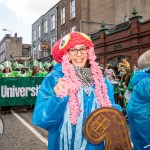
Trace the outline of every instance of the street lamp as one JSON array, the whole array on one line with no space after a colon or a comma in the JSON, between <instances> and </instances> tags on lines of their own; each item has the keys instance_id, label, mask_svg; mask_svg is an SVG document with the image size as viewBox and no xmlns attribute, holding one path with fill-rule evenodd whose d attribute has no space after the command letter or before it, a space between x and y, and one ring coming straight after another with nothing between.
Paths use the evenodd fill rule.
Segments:
<instances>
[{"instance_id":1,"label":"street lamp","mask_svg":"<svg viewBox=\"0 0 150 150\"><path fill-rule=\"evenodd\" d=\"M12 36L12 31L7 29L1 29L4 31L9 31L11 34L11 38Z\"/></svg>"}]
</instances>

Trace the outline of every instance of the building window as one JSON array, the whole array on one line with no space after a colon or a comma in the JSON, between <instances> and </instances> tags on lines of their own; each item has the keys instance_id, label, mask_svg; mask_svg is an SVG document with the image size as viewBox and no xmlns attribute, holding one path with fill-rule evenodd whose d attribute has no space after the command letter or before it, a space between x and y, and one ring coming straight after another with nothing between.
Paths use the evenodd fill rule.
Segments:
<instances>
[{"instance_id":1,"label":"building window","mask_svg":"<svg viewBox=\"0 0 150 150\"><path fill-rule=\"evenodd\" d=\"M61 38L65 36L65 30L61 32Z\"/></svg>"},{"instance_id":2,"label":"building window","mask_svg":"<svg viewBox=\"0 0 150 150\"><path fill-rule=\"evenodd\" d=\"M72 32L76 31L76 26L74 26L70 28L70 32Z\"/></svg>"},{"instance_id":3,"label":"building window","mask_svg":"<svg viewBox=\"0 0 150 150\"><path fill-rule=\"evenodd\" d=\"M70 17L71 19L75 17L75 0L70 0Z\"/></svg>"},{"instance_id":4,"label":"building window","mask_svg":"<svg viewBox=\"0 0 150 150\"><path fill-rule=\"evenodd\" d=\"M55 36L51 36L51 48L52 48L56 41L56 36L54 35Z\"/></svg>"},{"instance_id":5,"label":"building window","mask_svg":"<svg viewBox=\"0 0 150 150\"><path fill-rule=\"evenodd\" d=\"M48 31L47 20L47 19L44 21L44 33L45 35Z\"/></svg>"},{"instance_id":6,"label":"building window","mask_svg":"<svg viewBox=\"0 0 150 150\"><path fill-rule=\"evenodd\" d=\"M36 41L36 30L34 28L33 33L33 41Z\"/></svg>"},{"instance_id":7,"label":"building window","mask_svg":"<svg viewBox=\"0 0 150 150\"><path fill-rule=\"evenodd\" d=\"M3 54L1 54L0 57L0 64L3 60Z\"/></svg>"},{"instance_id":8,"label":"building window","mask_svg":"<svg viewBox=\"0 0 150 150\"><path fill-rule=\"evenodd\" d=\"M39 42L38 47L38 51L41 51L41 44Z\"/></svg>"},{"instance_id":9,"label":"building window","mask_svg":"<svg viewBox=\"0 0 150 150\"><path fill-rule=\"evenodd\" d=\"M36 47L33 47L32 54L33 52L32 56L33 54L33 59L36 59L36 55L37 57L36 52Z\"/></svg>"},{"instance_id":10,"label":"building window","mask_svg":"<svg viewBox=\"0 0 150 150\"><path fill-rule=\"evenodd\" d=\"M51 30L54 30L55 28L55 14L51 15Z\"/></svg>"},{"instance_id":11,"label":"building window","mask_svg":"<svg viewBox=\"0 0 150 150\"><path fill-rule=\"evenodd\" d=\"M3 52L3 62L5 59L5 52Z\"/></svg>"},{"instance_id":12,"label":"building window","mask_svg":"<svg viewBox=\"0 0 150 150\"><path fill-rule=\"evenodd\" d=\"M45 51L43 53L44 58L45 57L49 56L49 52Z\"/></svg>"},{"instance_id":13,"label":"building window","mask_svg":"<svg viewBox=\"0 0 150 150\"><path fill-rule=\"evenodd\" d=\"M41 28L42 27L38 26L38 38L42 37L41 36Z\"/></svg>"},{"instance_id":14,"label":"building window","mask_svg":"<svg viewBox=\"0 0 150 150\"><path fill-rule=\"evenodd\" d=\"M65 23L65 8L64 6L61 10L61 25Z\"/></svg>"}]
</instances>

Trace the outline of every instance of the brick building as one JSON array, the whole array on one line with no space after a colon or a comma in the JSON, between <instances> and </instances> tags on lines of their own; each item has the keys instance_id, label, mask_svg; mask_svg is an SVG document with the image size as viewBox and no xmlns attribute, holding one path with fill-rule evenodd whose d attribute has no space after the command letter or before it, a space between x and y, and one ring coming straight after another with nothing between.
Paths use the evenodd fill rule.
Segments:
<instances>
[{"instance_id":1,"label":"brick building","mask_svg":"<svg viewBox=\"0 0 150 150\"><path fill-rule=\"evenodd\" d=\"M57 21L58 29L58 39L62 38L64 35L72 31L80 31L80 27L81 13L81 0L62 0L57 4L58 14L58 23ZM68 7L69 6L71 7Z\"/></svg>"},{"instance_id":2,"label":"brick building","mask_svg":"<svg viewBox=\"0 0 150 150\"><path fill-rule=\"evenodd\" d=\"M100 24L103 20L108 28L112 28L116 26L118 24L120 24L127 21L132 17L132 13L133 7L136 7L140 14L144 16L145 19L150 19L149 14L150 16L150 8L149 10L150 5L150 1L148 0L116 0L114 1L110 0L106 1L94 0L62 0L57 4L58 14L58 18L57 22L58 28L58 39L69 32L74 30L82 32L88 34L88 35L95 32L96 31L101 29L101 28ZM74 16L70 15L73 14Z\"/></svg>"},{"instance_id":3,"label":"brick building","mask_svg":"<svg viewBox=\"0 0 150 150\"><path fill-rule=\"evenodd\" d=\"M131 65L132 66L137 64L137 61L140 55L149 49L150 49L150 20L148 20L144 21L143 17L138 15L138 14L134 8L132 15L132 17L127 22L120 24L119 24L113 29L107 29L103 23L102 27L103 29L91 35L91 37L95 45L95 52L97 56L97 60L100 64L104 64L105 65L108 63L113 64L113 66L115 66L124 58L128 58L129 61Z\"/></svg>"},{"instance_id":4,"label":"brick building","mask_svg":"<svg viewBox=\"0 0 150 150\"><path fill-rule=\"evenodd\" d=\"M150 1L148 0L114 0L116 1L109 0L105 1L95 0L60 0L56 5L51 8L50 9L47 13L41 16L32 26L32 45L34 45L33 52L33 58L37 59L44 60L43 57L52 55L51 54L51 49L54 43L63 36L71 31L79 31L85 33L89 35L96 33L99 30L103 30L100 24L104 21L107 28L112 29L119 27L119 24L126 24L132 16L132 12L134 5L140 13L142 15L147 19L149 19L150 13ZM40 55L46 53L41 49L42 39L46 40L50 43L49 46L49 53L46 54L48 55ZM47 34L43 34L41 33L44 33L44 25L42 25L42 21L43 19L47 20ZM55 29L51 31L51 25L53 21L53 24L55 20ZM55 14L55 19L53 20L51 19L51 15L52 15ZM41 38L39 36L39 31L41 34ZM41 28L38 27L41 26ZM113 31L108 31L111 32Z\"/></svg>"}]
</instances>

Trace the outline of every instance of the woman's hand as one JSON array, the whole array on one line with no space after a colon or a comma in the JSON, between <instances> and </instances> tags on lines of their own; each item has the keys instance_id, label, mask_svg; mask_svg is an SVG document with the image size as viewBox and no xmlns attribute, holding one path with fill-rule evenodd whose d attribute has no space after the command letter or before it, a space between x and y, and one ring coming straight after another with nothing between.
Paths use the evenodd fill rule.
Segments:
<instances>
[{"instance_id":1,"label":"woman's hand","mask_svg":"<svg viewBox=\"0 0 150 150\"><path fill-rule=\"evenodd\" d=\"M68 95L68 90L65 80L66 82L65 78L59 78L57 83L55 87L54 86L54 91L56 95L60 97L64 97Z\"/></svg>"}]
</instances>

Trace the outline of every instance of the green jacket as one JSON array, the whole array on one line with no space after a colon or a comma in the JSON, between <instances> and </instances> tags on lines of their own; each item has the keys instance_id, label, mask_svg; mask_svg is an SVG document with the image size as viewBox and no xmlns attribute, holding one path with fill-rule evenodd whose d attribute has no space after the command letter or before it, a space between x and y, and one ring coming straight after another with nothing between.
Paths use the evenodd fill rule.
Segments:
<instances>
[{"instance_id":1,"label":"green jacket","mask_svg":"<svg viewBox=\"0 0 150 150\"><path fill-rule=\"evenodd\" d=\"M18 75L18 77L29 77L30 75L29 74L25 72L24 74L21 72L19 72Z\"/></svg>"},{"instance_id":2,"label":"green jacket","mask_svg":"<svg viewBox=\"0 0 150 150\"><path fill-rule=\"evenodd\" d=\"M10 72L12 73L2 73L2 77L15 77L14 72Z\"/></svg>"}]
</instances>

